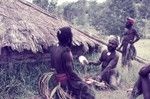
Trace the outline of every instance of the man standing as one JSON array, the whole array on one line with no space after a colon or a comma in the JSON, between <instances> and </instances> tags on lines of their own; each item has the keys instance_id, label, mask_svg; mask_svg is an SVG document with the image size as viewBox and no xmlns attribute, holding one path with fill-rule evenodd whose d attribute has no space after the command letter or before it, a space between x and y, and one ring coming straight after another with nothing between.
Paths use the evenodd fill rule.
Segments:
<instances>
[{"instance_id":1,"label":"man standing","mask_svg":"<svg viewBox=\"0 0 150 99\"><path fill-rule=\"evenodd\" d=\"M149 64L145 66L139 71L139 77L136 83L135 84L133 89L131 95L130 99L136 99L139 95L143 94L144 98L145 99L150 99L150 64Z\"/></svg>"},{"instance_id":2,"label":"man standing","mask_svg":"<svg viewBox=\"0 0 150 99\"><path fill-rule=\"evenodd\" d=\"M111 79L112 75L116 75L117 76L118 74L115 69L117 65L119 57L117 54L116 49L117 48L119 43L117 38L115 37L111 37L113 38L110 38L107 46L107 50L104 50L101 55L98 61L96 62L89 62L90 65L101 65L102 69L102 70L99 76L100 81L103 81L108 84L112 86L117 86L112 84L115 82L111 82Z\"/></svg>"},{"instance_id":3,"label":"man standing","mask_svg":"<svg viewBox=\"0 0 150 99\"><path fill-rule=\"evenodd\" d=\"M136 50L134 46L134 43L138 41L140 38L137 32L133 27L133 25L135 21L134 19L129 17L128 19L127 17L127 21L125 27L125 31L123 35L121 44L119 48L117 49L121 49L122 47L122 65L125 66L131 66L130 62L132 58L133 59L134 59L136 55Z\"/></svg>"},{"instance_id":4,"label":"man standing","mask_svg":"<svg viewBox=\"0 0 150 99\"><path fill-rule=\"evenodd\" d=\"M56 73L56 77L57 81L61 83L61 87L74 97L76 98L74 99L95 99L95 97L93 91L89 88L87 84L83 82L81 78L73 71L73 56L70 48L72 45L72 39L73 35L70 27L62 27L64 28L60 28L57 34L58 42L59 40L59 45L52 48L51 57L51 65L55 68L57 75Z\"/></svg>"}]
</instances>

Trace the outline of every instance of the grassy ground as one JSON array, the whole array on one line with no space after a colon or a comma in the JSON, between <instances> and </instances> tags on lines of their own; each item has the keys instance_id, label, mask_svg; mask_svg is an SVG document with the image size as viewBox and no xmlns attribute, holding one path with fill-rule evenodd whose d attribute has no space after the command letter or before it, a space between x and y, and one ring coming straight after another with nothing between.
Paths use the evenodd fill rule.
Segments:
<instances>
[{"instance_id":1,"label":"grassy ground","mask_svg":"<svg viewBox=\"0 0 150 99\"><path fill-rule=\"evenodd\" d=\"M137 51L138 56L139 56L145 59L150 60L150 39L143 39L141 40L135 44Z\"/></svg>"}]
</instances>

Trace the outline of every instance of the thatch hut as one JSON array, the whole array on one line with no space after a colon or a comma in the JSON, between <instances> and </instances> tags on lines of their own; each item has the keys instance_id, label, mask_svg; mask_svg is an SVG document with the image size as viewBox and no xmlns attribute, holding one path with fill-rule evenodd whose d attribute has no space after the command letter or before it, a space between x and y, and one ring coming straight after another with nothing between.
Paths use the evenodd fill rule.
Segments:
<instances>
[{"instance_id":1,"label":"thatch hut","mask_svg":"<svg viewBox=\"0 0 150 99\"><path fill-rule=\"evenodd\" d=\"M1 92L5 92L5 90L10 94L15 94L12 92L16 92L16 91L18 87L18 91L20 91L20 86L23 86L21 85L16 83L16 81L23 82L23 84L28 84L32 85L33 89L36 89L37 80L38 76L44 72L49 71L50 63L50 54L49 50L53 45L57 44L57 40L56 35L58 29L64 26L70 26L72 29L74 37L73 36L74 51L77 54L81 54L86 51L90 50L94 47L97 47L98 42L90 37L90 35L83 32L77 29L72 26L67 22L62 19L50 14L46 11L35 5L24 0L0 0L0 85L2 85L0 90L0 97L6 94L1 94ZM11 91L14 90L14 86L11 85L15 83L15 91Z\"/></svg>"},{"instance_id":2,"label":"thatch hut","mask_svg":"<svg viewBox=\"0 0 150 99\"><path fill-rule=\"evenodd\" d=\"M48 13L48 12L33 4L23 0L1 0L0 3L0 54L0 63L11 62L15 63L22 62L31 62L40 59L40 61L45 61L49 60L49 50L50 46L57 44L57 40L56 36L57 30L61 27L65 26L69 26L72 27L72 30L74 34L73 43L76 50L75 53L79 50L84 52L88 50L98 44L98 42L94 40L87 34L78 30L62 19Z\"/></svg>"}]
</instances>

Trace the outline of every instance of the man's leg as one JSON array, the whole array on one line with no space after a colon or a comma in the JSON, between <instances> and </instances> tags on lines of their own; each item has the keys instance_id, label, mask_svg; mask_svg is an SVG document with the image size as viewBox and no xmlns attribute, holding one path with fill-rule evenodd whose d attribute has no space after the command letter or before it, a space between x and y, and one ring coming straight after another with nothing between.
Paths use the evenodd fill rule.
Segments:
<instances>
[{"instance_id":1,"label":"man's leg","mask_svg":"<svg viewBox=\"0 0 150 99\"><path fill-rule=\"evenodd\" d=\"M131 58L132 60L135 59L135 58L137 54L136 49L134 45L131 45Z\"/></svg>"},{"instance_id":2,"label":"man's leg","mask_svg":"<svg viewBox=\"0 0 150 99\"><path fill-rule=\"evenodd\" d=\"M116 75L116 71L114 69L110 69L110 70L104 72L102 76L101 74L101 78L103 78L101 80L105 82L108 87L114 90L118 89L117 88L117 84Z\"/></svg>"},{"instance_id":3,"label":"man's leg","mask_svg":"<svg viewBox=\"0 0 150 99\"><path fill-rule=\"evenodd\" d=\"M118 71L114 69L111 70L110 81L110 86L114 89L119 89L117 88L120 83L121 76L120 75Z\"/></svg>"},{"instance_id":4,"label":"man's leg","mask_svg":"<svg viewBox=\"0 0 150 99\"><path fill-rule=\"evenodd\" d=\"M75 96L75 99L95 99L95 95L94 91L90 88L89 87L87 84L81 81L71 81L70 84L70 89L72 92L73 96Z\"/></svg>"},{"instance_id":5,"label":"man's leg","mask_svg":"<svg viewBox=\"0 0 150 99\"><path fill-rule=\"evenodd\" d=\"M100 81L104 81L105 83L110 84L110 79L111 75L110 70L103 72L103 76L102 74L101 77Z\"/></svg>"},{"instance_id":6,"label":"man's leg","mask_svg":"<svg viewBox=\"0 0 150 99\"><path fill-rule=\"evenodd\" d=\"M125 45L125 43L122 48L122 66L125 67L127 66L127 46L128 44Z\"/></svg>"}]
</instances>

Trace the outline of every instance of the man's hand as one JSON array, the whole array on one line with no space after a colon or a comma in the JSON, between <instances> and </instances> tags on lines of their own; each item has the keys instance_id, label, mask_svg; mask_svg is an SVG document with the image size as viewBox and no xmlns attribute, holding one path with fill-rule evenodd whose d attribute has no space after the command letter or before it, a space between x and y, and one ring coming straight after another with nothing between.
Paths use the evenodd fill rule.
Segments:
<instances>
[{"instance_id":1,"label":"man's hand","mask_svg":"<svg viewBox=\"0 0 150 99\"><path fill-rule=\"evenodd\" d=\"M121 47L118 47L117 50L121 51Z\"/></svg>"},{"instance_id":2,"label":"man's hand","mask_svg":"<svg viewBox=\"0 0 150 99\"><path fill-rule=\"evenodd\" d=\"M94 62L90 62L87 64L92 65L94 64Z\"/></svg>"},{"instance_id":3,"label":"man's hand","mask_svg":"<svg viewBox=\"0 0 150 99\"><path fill-rule=\"evenodd\" d=\"M130 41L130 44L133 45L134 43L134 41Z\"/></svg>"},{"instance_id":4,"label":"man's hand","mask_svg":"<svg viewBox=\"0 0 150 99\"><path fill-rule=\"evenodd\" d=\"M121 49L123 45L121 45L116 49L121 52L123 51Z\"/></svg>"},{"instance_id":5,"label":"man's hand","mask_svg":"<svg viewBox=\"0 0 150 99\"><path fill-rule=\"evenodd\" d=\"M101 61L96 61L98 62L89 62L88 65L93 65L97 66L101 64Z\"/></svg>"}]
</instances>

